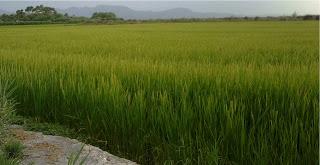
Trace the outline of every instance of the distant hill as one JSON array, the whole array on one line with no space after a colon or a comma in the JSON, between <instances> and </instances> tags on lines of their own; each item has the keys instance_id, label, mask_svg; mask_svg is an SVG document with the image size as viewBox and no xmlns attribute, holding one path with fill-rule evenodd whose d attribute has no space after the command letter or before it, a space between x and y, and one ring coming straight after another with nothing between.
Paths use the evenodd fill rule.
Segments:
<instances>
[{"instance_id":1,"label":"distant hill","mask_svg":"<svg viewBox=\"0 0 320 165\"><path fill-rule=\"evenodd\" d=\"M207 13L195 12L189 9L185 8L177 8L161 11L137 11L124 6L122 6L98 5L100 6L92 7L74 7L68 8L64 10L58 9L59 12L63 13L67 13L70 15L82 16L89 17L95 12L113 12L119 17L126 19L138 19L142 20L147 19L160 19L181 18L211 18L213 17L218 18L232 16L232 14L226 13L212 13L214 12Z\"/></svg>"}]
</instances>

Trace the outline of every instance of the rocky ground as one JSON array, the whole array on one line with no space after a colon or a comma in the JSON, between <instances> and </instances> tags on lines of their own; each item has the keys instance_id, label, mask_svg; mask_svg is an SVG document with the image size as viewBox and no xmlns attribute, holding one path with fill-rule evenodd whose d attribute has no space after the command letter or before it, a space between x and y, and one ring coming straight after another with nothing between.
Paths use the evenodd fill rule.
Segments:
<instances>
[{"instance_id":1,"label":"rocky ground","mask_svg":"<svg viewBox=\"0 0 320 165\"><path fill-rule=\"evenodd\" d=\"M64 165L68 164L68 160L71 155L79 153L83 145L83 149L80 155L80 158L78 162L84 158L86 159L84 164L93 165L135 165L136 163L113 155L98 148L90 145L84 144L74 139L59 136L45 135L39 132L26 131L20 126L10 126L10 132L12 132L15 137L22 142L25 147L21 164L26 165L32 164L39 165L47 164L45 165Z\"/></svg>"}]
</instances>

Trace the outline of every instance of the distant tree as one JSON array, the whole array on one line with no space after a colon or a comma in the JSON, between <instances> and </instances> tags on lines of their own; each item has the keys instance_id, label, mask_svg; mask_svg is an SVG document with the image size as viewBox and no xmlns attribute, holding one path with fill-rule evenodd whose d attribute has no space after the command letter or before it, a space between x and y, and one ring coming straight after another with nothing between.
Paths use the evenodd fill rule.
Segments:
<instances>
[{"instance_id":1,"label":"distant tree","mask_svg":"<svg viewBox=\"0 0 320 165\"><path fill-rule=\"evenodd\" d=\"M46 7L42 5L38 5L40 6L37 6L31 9L32 13L36 14L51 15L57 14L57 12L54 8L50 7Z\"/></svg>"},{"instance_id":2,"label":"distant tree","mask_svg":"<svg viewBox=\"0 0 320 165\"><path fill-rule=\"evenodd\" d=\"M11 22L15 20L16 18L17 17L13 14L7 15L9 14L2 14L1 16L1 20L4 22Z\"/></svg>"},{"instance_id":3,"label":"distant tree","mask_svg":"<svg viewBox=\"0 0 320 165\"><path fill-rule=\"evenodd\" d=\"M25 12L29 14L31 13L34 7L32 6L28 6L27 8L26 6Z\"/></svg>"},{"instance_id":4,"label":"distant tree","mask_svg":"<svg viewBox=\"0 0 320 165\"><path fill-rule=\"evenodd\" d=\"M116 20L117 18L115 14L111 12L97 12L93 13L93 14L91 18L93 19L104 20Z\"/></svg>"},{"instance_id":5,"label":"distant tree","mask_svg":"<svg viewBox=\"0 0 320 165\"><path fill-rule=\"evenodd\" d=\"M23 20L25 16L25 14L23 10L17 10L16 13L16 19L19 20Z\"/></svg>"},{"instance_id":6,"label":"distant tree","mask_svg":"<svg viewBox=\"0 0 320 165\"><path fill-rule=\"evenodd\" d=\"M292 15L293 18L296 18L298 14L297 14L296 10Z\"/></svg>"},{"instance_id":7,"label":"distant tree","mask_svg":"<svg viewBox=\"0 0 320 165\"><path fill-rule=\"evenodd\" d=\"M305 15L301 18L304 20L319 20L319 15Z\"/></svg>"},{"instance_id":8,"label":"distant tree","mask_svg":"<svg viewBox=\"0 0 320 165\"><path fill-rule=\"evenodd\" d=\"M83 17L71 17L67 14L62 14L58 13L55 9L51 7L47 7L43 5L39 5L34 7L33 6L29 6L27 7L23 10L17 10L15 14L6 15L8 14L6 14L0 15L0 22L3 24L8 23L13 24L17 24L32 23L30 24L37 23L58 22L75 23L88 21L90 19Z\"/></svg>"},{"instance_id":9,"label":"distant tree","mask_svg":"<svg viewBox=\"0 0 320 165\"><path fill-rule=\"evenodd\" d=\"M57 14L57 10L56 12L55 8L49 7L44 7L43 10L44 8L44 13L48 15L53 15Z\"/></svg>"}]
</instances>

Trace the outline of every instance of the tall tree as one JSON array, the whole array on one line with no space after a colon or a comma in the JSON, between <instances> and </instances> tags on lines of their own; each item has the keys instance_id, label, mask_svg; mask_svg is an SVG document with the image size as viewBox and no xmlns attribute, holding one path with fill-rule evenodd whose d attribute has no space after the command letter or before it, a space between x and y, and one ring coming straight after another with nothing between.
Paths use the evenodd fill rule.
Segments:
<instances>
[{"instance_id":1,"label":"tall tree","mask_svg":"<svg viewBox=\"0 0 320 165\"><path fill-rule=\"evenodd\" d=\"M23 10L21 9L22 10L17 10L16 13L16 19L19 20L23 20L25 16L25 14Z\"/></svg>"},{"instance_id":2,"label":"tall tree","mask_svg":"<svg viewBox=\"0 0 320 165\"><path fill-rule=\"evenodd\" d=\"M31 13L34 7L32 6L28 6L27 8L26 6L25 12L29 14Z\"/></svg>"}]
</instances>

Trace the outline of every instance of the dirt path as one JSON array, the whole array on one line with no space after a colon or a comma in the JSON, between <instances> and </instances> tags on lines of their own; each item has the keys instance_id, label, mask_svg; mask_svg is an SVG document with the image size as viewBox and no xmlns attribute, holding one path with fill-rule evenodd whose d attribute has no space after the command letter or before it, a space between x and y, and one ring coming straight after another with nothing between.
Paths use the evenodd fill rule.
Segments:
<instances>
[{"instance_id":1,"label":"dirt path","mask_svg":"<svg viewBox=\"0 0 320 165\"><path fill-rule=\"evenodd\" d=\"M9 129L14 135L17 139L21 141L25 147L23 151L23 155L22 164L25 165L31 164L40 165L46 164L51 165L68 165L68 159L72 153L78 153L83 145L84 144L74 139L59 136L45 135L41 133L37 132L26 131L20 126L13 126ZM130 161L113 155L106 152L96 147L89 145L85 144L80 156L80 160L86 156L85 164L91 165L117 165L115 164L124 165L136 165L136 163Z\"/></svg>"}]
</instances>

